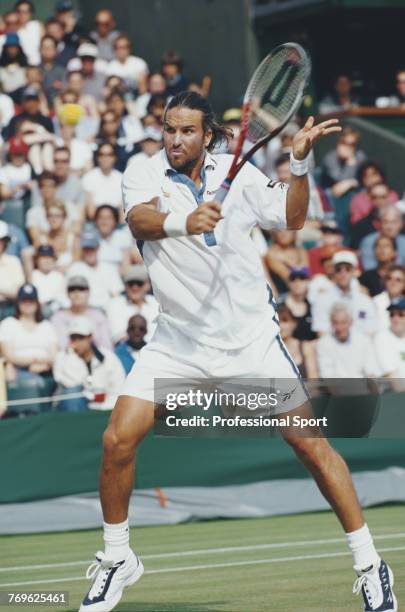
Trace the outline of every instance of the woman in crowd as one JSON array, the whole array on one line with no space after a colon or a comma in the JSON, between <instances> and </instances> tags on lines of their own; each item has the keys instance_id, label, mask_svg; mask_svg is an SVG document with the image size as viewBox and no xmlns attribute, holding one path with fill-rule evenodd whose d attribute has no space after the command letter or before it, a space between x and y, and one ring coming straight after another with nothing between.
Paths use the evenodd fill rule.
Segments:
<instances>
[{"instance_id":1,"label":"woman in crowd","mask_svg":"<svg viewBox=\"0 0 405 612\"><path fill-rule=\"evenodd\" d=\"M78 259L80 251L79 238L78 234L72 225L66 226L67 213L66 208L63 202L58 199L44 205L47 224L49 229L45 230L38 227L30 227L30 235L32 239L34 247L38 248L42 245L49 245L53 247L56 258L56 267L59 271L64 272L74 260Z\"/></svg>"},{"instance_id":2,"label":"woman in crowd","mask_svg":"<svg viewBox=\"0 0 405 612\"><path fill-rule=\"evenodd\" d=\"M294 337L301 341L310 341L315 339L316 335L312 330L312 319L310 302L308 300L309 275L307 270L305 268L291 271L288 284L289 290L285 296L283 302L291 312L295 319L297 324L294 334Z\"/></svg>"},{"instance_id":3,"label":"woman in crowd","mask_svg":"<svg viewBox=\"0 0 405 612\"><path fill-rule=\"evenodd\" d=\"M142 259L137 248L135 243L132 239L127 227L119 228L119 213L116 207L106 204L97 207L95 218L95 225L100 235L100 245L98 255L98 260L115 266L118 274L125 275L129 268L130 264L142 263Z\"/></svg>"},{"instance_id":4,"label":"woman in crowd","mask_svg":"<svg viewBox=\"0 0 405 612\"><path fill-rule=\"evenodd\" d=\"M364 286L368 291L369 295L372 297L376 296L384 290L384 281L390 270L392 265L397 261L397 249L395 239L380 234L376 240L374 247L375 256L377 261L377 266L362 273L359 279L360 284Z\"/></svg>"},{"instance_id":5,"label":"woman in crowd","mask_svg":"<svg viewBox=\"0 0 405 612\"><path fill-rule=\"evenodd\" d=\"M318 375L317 363L316 358L315 343L302 341L295 337L295 333L298 324L297 320L286 305L282 304L278 309L278 316L280 324L280 331L281 337L288 351L303 377L310 378L316 378Z\"/></svg>"},{"instance_id":6,"label":"woman in crowd","mask_svg":"<svg viewBox=\"0 0 405 612\"><path fill-rule=\"evenodd\" d=\"M15 316L5 318L0 324L0 350L6 361L7 381L21 382L28 381L39 390L43 389L46 384L45 378L51 375L52 366L57 352L57 337L52 325L49 321L43 320L41 309L36 288L30 284L25 284L20 289L17 295Z\"/></svg>"},{"instance_id":7,"label":"woman in crowd","mask_svg":"<svg viewBox=\"0 0 405 612\"><path fill-rule=\"evenodd\" d=\"M102 144L111 144L114 148L116 158L114 168L122 172L125 170L127 163L131 156L140 150L139 146L135 145L128 145L127 141L120 128L120 122L114 112L110 111L107 111L102 114L99 129L96 141L99 147Z\"/></svg>"},{"instance_id":8,"label":"woman in crowd","mask_svg":"<svg viewBox=\"0 0 405 612\"><path fill-rule=\"evenodd\" d=\"M27 85L26 72L26 68L28 64L27 58L21 47L20 40L18 34L14 32L9 32L6 35L2 51L0 57L0 84L4 92L11 96L14 102L19 104L23 88Z\"/></svg>"},{"instance_id":9,"label":"woman in crowd","mask_svg":"<svg viewBox=\"0 0 405 612\"><path fill-rule=\"evenodd\" d=\"M350 223L352 224L356 223L367 216L373 209L373 203L370 198L369 191L372 186L386 182L384 174L380 166L372 161L366 161L359 167L358 174L358 180L361 187L361 191L353 196L350 202ZM391 189L389 195L389 202L393 204L399 200L399 196L395 191Z\"/></svg>"},{"instance_id":10,"label":"woman in crowd","mask_svg":"<svg viewBox=\"0 0 405 612\"><path fill-rule=\"evenodd\" d=\"M272 279L277 290L281 294L285 293L288 288L288 281L292 270L309 269L309 262L308 253L304 248L296 246L296 232L289 230L283 230L272 233L272 237L273 243L268 250L265 256L265 262Z\"/></svg>"}]
</instances>

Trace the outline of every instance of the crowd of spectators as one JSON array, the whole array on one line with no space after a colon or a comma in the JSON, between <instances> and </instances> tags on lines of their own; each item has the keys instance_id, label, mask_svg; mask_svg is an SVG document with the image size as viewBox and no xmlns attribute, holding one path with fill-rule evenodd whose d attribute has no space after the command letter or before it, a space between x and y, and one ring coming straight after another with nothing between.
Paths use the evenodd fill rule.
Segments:
<instances>
[{"instance_id":1,"label":"crowd of spectators","mask_svg":"<svg viewBox=\"0 0 405 612\"><path fill-rule=\"evenodd\" d=\"M210 78L205 77L200 84L190 82L184 74L183 59L174 51L166 51L159 66L151 66L136 54L136 43L117 28L112 12L103 8L96 12L93 32L85 30L70 0L57 1L54 14L43 23L35 18L35 6L27 0L20 0L0 19L0 368L0 375L7 381L10 399L29 387L31 396L52 395L52 409L76 411L92 408L111 409L120 385L153 333L159 310L139 251L124 222L121 195L121 175L127 165L154 155L162 146L162 121L168 97L188 88L208 95ZM278 302L281 336L302 374L309 377L405 376L405 232L403 224L404 203L385 177L384 170L361 145L359 132L347 126L317 168L311 158L309 218L302 230L267 233L256 227L252 235L252 248L257 248L262 258L265 274ZM263 151L255 155L253 162L272 178L288 183L290 177L289 154L298 125L293 123ZM351 92L350 78L341 74L335 82L335 93L323 101L323 112L332 112L359 103ZM222 152L233 152L240 128L240 109L229 108L222 119L235 133ZM404 71L398 74L398 94L386 104L403 104Z\"/></svg>"}]
</instances>

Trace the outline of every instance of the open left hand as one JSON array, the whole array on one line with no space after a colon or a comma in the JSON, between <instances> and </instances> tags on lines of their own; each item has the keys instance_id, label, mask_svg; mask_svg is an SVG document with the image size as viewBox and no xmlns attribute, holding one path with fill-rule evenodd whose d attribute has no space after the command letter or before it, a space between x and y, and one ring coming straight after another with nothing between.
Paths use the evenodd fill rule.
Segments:
<instances>
[{"instance_id":1,"label":"open left hand","mask_svg":"<svg viewBox=\"0 0 405 612\"><path fill-rule=\"evenodd\" d=\"M327 135L341 131L342 127L338 125L339 121L338 119L330 119L322 122L317 125L313 125L315 121L313 116L310 116L303 127L295 136L293 140L293 154L296 160L303 160L308 154L316 141L320 138Z\"/></svg>"}]
</instances>

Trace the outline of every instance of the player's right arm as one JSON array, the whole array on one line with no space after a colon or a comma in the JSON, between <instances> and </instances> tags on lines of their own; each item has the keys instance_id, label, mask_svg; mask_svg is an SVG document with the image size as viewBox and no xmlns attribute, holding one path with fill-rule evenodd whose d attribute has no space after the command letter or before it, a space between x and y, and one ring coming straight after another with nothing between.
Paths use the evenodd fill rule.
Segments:
<instances>
[{"instance_id":1,"label":"player's right arm","mask_svg":"<svg viewBox=\"0 0 405 612\"><path fill-rule=\"evenodd\" d=\"M127 215L127 221L132 234L136 240L146 240L150 241L162 239L168 237L166 218L175 213L163 213L158 211L158 206L159 198L156 197L148 202L138 204L130 209ZM221 208L218 202L213 201L199 205L191 214L183 216L184 226L184 231L183 235L193 235L213 231L217 223L221 218ZM180 213L176 213L177 218Z\"/></svg>"}]
</instances>

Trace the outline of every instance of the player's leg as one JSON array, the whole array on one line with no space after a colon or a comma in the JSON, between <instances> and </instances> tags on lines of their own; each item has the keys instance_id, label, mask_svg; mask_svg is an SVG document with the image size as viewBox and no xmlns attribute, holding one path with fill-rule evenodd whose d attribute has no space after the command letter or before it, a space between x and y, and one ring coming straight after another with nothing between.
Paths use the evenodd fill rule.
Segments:
<instances>
[{"instance_id":1,"label":"player's leg","mask_svg":"<svg viewBox=\"0 0 405 612\"><path fill-rule=\"evenodd\" d=\"M103 512L104 522L111 524L120 523L127 519L129 500L133 488L135 456L136 449L153 425L154 419L154 403L131 396L120 396L112 413L109 424L103 435L103 455L100 473L100 496Z\"/></svg>"},{"instance_id":2,"label":"player's leg","mask_svg":"<svg viewBox=\"0 0 405 612\"><path fill-rule=\"evenodd\" d=\"M105 552L97 552L95 563L91 565L86 576L94 581L81 606L80 612L110 612L119 603L124 588L136 582L142 575L144 570L141 561L129 547L128 506L134 482L134 470L136 449L153 425L154 419L154 404L150 401L122 394L118 399L103 437L103 455L100 474L100 495L103 512Z\"/></svg>"},{"instance_id":3,"label":"player's leg","mask_svg":"<svg viewBox=\"0 0 405 612\"><path fill-rule=\"evenodd\" d=\"M395 596L392 590L394 580L392 571L380 557L375 548L371 534L365 521L349 470L345 461L318 429L309 427L299 435L291 428L279 428L285 440L293 449L299 459L312 475L320 490L335 512L346 534L349 547L353 555L354 563L354 568L358 576L353 589L354 593L362 592L364 600L364 608L365 612L377 610L381 612L396 612L397 604ZM295 414L307 416L312 412L309 402L303 406L291 412Z\"/></svg>"},{"instance_id":4,"label":"player's leg","mask_svg":"<svg viewBox=\"0 0 405 612\"><path fill-rule=\"evenodd\" d=\"M294 450L297 456L314 478L321 492L328 501L335 512L346 534L348 544L354 559L354 568L358 575L354 588L354 593L362 590L366 612L377 610L381 612L394 612L398 609L392 589L393 577L391 570L379 556L376 550L357 497L352 479L346 463L317 427L308 427L304 430L298 430L293 425L295 416L314 418L310 402L304 398L305 392L299 373L279 335L261 354L259 349L259 363L264 364L258 369L259 377L270 371L272 377L279 381L282 387L288 387L288 380L291 380L290 392L284 395L289 398L277 406L276 413L289 413L291 426L280 429L281 434Z\"/></svg>"}]
</instances>

